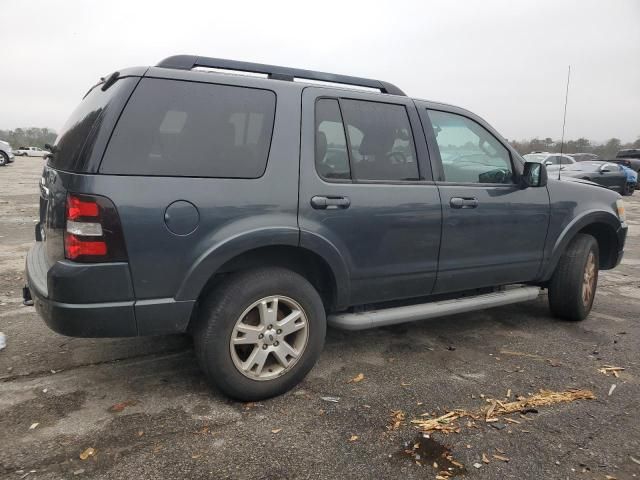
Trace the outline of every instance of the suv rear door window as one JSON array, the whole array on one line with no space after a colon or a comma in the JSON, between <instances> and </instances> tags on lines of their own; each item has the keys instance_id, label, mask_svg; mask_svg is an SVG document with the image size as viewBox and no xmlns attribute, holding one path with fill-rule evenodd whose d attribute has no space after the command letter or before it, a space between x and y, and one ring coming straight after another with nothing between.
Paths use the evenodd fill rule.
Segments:
<instances>
[{"instance_id":1,"label":"suv rear door window","mask_svg":"<svg viewBox=\"0 0 640 480\"><path fill-rule=\"evenodd\" d=\"M272 135L275 111L275 94L271 91L241 87L150 78L144 78L135 90L116 127L105 154L100 171L108 174L234 178L256 178L262 176L266 167Z\"/></svg>"},{"instance_id":2,"label":"suv rear door window","mask_svg":"<svg viewBox=\"0 0 640 480\"><path fill-rule=\"evenodd\" d=\"M444 174L444 180L448 182L465 183L491 183L508 184L513 183L514 179L511 157L507 149L488 131L478 123L464 116L441 111L427 110L433 128L441 158Z\"/></svg>"},{"instance_id":3,"label":"suv rear door window","mask_svg":"<svg viewBox=\"0 0 640 480\"><path fill-rule=\"evenodd\" d=\"M392 181L419 180L419 173L409 118L405 107L401 105L367 101L341 99L340 104L349 141L349 151L351 160L352 176L355 180L371 180Z\"/></svg>"},{"instance_id":4,"label":"suv rear door window","mask_svg":"<svg viewBox=\"0 0 640 480\"><path fill-rule=\"evenodd\" d=\"M315 119L316 125L315 136L315 158L317 171L323 178L332 179L351 179L345 132L337 99L321 98L316 102Z\"/></svg>"}]
</instances>

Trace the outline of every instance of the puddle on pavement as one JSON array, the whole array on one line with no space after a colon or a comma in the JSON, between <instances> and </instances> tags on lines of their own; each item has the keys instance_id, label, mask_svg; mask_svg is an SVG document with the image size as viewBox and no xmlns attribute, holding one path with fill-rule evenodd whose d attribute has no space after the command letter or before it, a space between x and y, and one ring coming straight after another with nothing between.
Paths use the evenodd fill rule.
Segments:
<instances>
[{"instance_id":1,"label":"puddle on pavement","mask_svg":"<svg viewBox=\"0 0 640 480\"><path fill-rule=\"evenodd\" d=\"M419 435L412 441L406 442L404 448L396 454L396 458L407 459L422 466L428 466L436 469L437 472L442 472L443 476L453 477L467 473L464 465L454 459L450 449L430 437L426 437ZM437 469L434 465L437 464Z\"/></svg>"}]
</instances>

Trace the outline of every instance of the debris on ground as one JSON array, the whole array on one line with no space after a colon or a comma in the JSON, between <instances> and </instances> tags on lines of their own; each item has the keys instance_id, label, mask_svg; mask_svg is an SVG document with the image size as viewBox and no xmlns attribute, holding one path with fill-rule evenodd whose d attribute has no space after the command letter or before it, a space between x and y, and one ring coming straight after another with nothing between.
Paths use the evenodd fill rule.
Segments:
<instances>
[{"instance_id":1,"label":"debris on ground","mask_svg":"<svg viewBox=\"0 0 640 480\"><path fill-rule=\"evenodd\" d=\"M7 347L6 336L4 333L0 332L0 350L2 350Z\"/></svg>"},{"instance_id":2,"label":"debris on ground","mask_svg":"<svg viewBox=\"0 0 640 480\"><path fill-rule=\"evenodd\" d=\"M350 379L347 383L357 383L361 382L365 378L363 373L359 373L359 374L354 377L355 378Z\"/></svg>"},{"instance_id":3,"label":"debris on ground","mask_svg":"<svg viewBox=\"0 0 640 480\"><path fill-rule=\"evenodd\" d=\"M617 385L616 384L612 384L608 392L608 396L611 396L614 391L615 390Z\"/></svg>"},{"instance_id":4,"label":"debris on ground","mask_svg":"<svg viewBox=\"0 0 640 480\"><path fill-rule=\"evenodd\" d=\"M324 397L320 397L321 399L322 400L328 402L337 403L340 401L340 397L322 396Z\"/></svg>"},{"instance_id":5,"label":"debris on ground","mask_svg":"<svg viewBox=\"0 0 640 480\"><path fill-rule=\"evenodd\" d=\"M35 422L37 423L32 423L29 428L29 430L33 430L37 428L39 424L39 423Z\"/></svg>"},{"instance_id":6,"label":"debris on ground","mask_svg":"<svg viewBox=\"0 0 640 480\"><path fill-rule=\"evenodd\" d=\"M486 454L484 453L482 453L482 459L483 463L488 464L490 463L490 461Z\"/></svg>"},{"instance_id":7,"label":"debris on ground","mask_svg":"<svg viewBox=\"0 0 640 480\"><path fill-rule=\"evenodd\" d=\"M279 428L275 429L272 429L271 432L272 434L276 434L280 432L282 429L283 428Z\"/></svg>"},{"instance_id":8,"label":"debris on ground","mask_svg":"<svg viewBox=\"0 0 640 480\"><path fill-rule=\"evenodd\" d=\"M419 436L412 442L405 442L404 449L399 452L400 457L409 457L417 466L431 466L437 471L436 480L447 479L455 476L467 473L464 464L455 460L449 448L441 444L430 437Z\"/></svg>"},{"instance_id":9,"label":"debris on ground","mask_svg":"<svg viewBox=\"0 0 640 480\"><path fill-rule=\"evenodd\" d=\"M97 451L92 447L90 447L86 449L81 453L80 452L79 458L82 460L86 460L91 457L95 455Z\"/></svg>"},{"instance_id":10,"label":"debris on ground","mask_svg":"<svg viewBox=\"0 0 640 480\"><path fill-rule=\"evenodd\" d=\"M510 459L506 457L501 455L493 454L493 458L500 460L504 462L509 462L510 460Z\"/></svg>"},{"instance_id":11,"label":"debris on ground","mask_svg":"<svg viewBox=\"0 0 640 480\"><path fill-rule=\"evenodd\" d=\"M401 410L396 410L391 412L391 420L387 426L387 430L397 430L402 424L406 417L405 413Z\"/></svg>"},{"instance_id":12,"label":"debris on ground","mask_svg":"<svg viewBox=\"0 0 640 480\"><path fill-rule=\"evenodd\" d=\"M352 435L349 439L350 442L354 442L358 440L359 438L359 436L357 435Z\"/></svg>"},{"instance_id":13,"label":"debris on ground","mask_svg":"<svg viewBox=\"0 0 640 480\"><path fill-rule=\"evenodd\" d=\"M630 455L629 458L630 456L631 461L639 465L640 465L640 460L637 459Z\"/></svg>"},{"instance_id":14,"label":"debris on ground","mask_svg":"<svg viewBox=\"0 0 640 480\"><path fill-rule=\"evenodd\" d=\"M466 417L492 423L497 421L497 416L503 416L518 412L522 413L537 412L534 407L570 402L578 400L595 399L595 395L589 390L569 390L560 392L545 390L540 390L540 392L526 397L518 397L518 400L510 402L502 402L498 400L490 400L490 406L471 411L460 409L450 411L439 417L432 419L415 419L410 422L424 432L439 431L446 433L459 432L460 428L456 426L455 421L461 418Z\"/></svg>"},{"instance_id":15,"label":"debris on ground","mask_svg":"<svg viewBox=\"0 0 640 480\"><path fill-rule=\"evenodd\" d=\"M123 402L117 403L111 406L108 410L109 412L116 413L122 412L124 409L130 406L133 406L137 404L137 400L128 400Z\"/></svg>"},{"instance_id":16,"label":"debris on ground","mask_svg":"<svg viewBox=\"0 0 640 480\"><path fill-rule=\"evenodd\" d=\"M613 374L617 379L619 376L619 372L623 371L626 369L622 367L617 367L609 365L603 365L602 367L598 369L599 372L604 374L606 375Z\"/></svg>"}]
</instances>

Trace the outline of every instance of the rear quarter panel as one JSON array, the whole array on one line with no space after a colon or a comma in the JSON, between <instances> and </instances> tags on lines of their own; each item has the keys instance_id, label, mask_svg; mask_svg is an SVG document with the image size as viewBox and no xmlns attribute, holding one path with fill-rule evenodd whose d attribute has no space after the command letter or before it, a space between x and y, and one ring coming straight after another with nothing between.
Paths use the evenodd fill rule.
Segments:
<instances>
[{"instance_id":1,"label":"rear quarter panel","mask_svg":"<svg viewBox=\"0 0 640 480\"><path fill-rule=\"evenodd\" d=\"M277 94L273 135L266 170L262 177L254 179L241 179L115 175L84 175L70 176L67 190L104 195L113 201L118 211L123 228L136 299L173 298L180 300L195 300L203 287L218 266L234 256L252 248L274 244L298 245L297 212L300 105L300 87L285 83L261 81L228 75L222 77L214 74L164 70L151 68L148 75L157 77L183 79L243 86L248 85L271 90ZM187 235L176 235L167 228L164 218L167 207L178 199L190 202L198 209L199 223L195 231Z\"/></svg>"}]
</instances>

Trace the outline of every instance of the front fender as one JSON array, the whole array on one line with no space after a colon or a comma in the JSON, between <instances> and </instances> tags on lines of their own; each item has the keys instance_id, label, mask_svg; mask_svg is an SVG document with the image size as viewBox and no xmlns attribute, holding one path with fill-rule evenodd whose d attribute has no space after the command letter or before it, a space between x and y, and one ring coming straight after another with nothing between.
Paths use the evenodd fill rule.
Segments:
<instances>
[{"instance_id":1,"label":"front fender","mask_svg":"<svg viewBox=\"0 0 640 480\"><path fill-rule=\"evenodd\" d=\"M608 212L601 210L589 210L582 213L568 223L556 240L544 266L541 276L542 281L548 281L551 277L559 261L561 256L577 233L589 225L597 223L609 225L616 234L621 227L621 223L617 216L612 212Z\"/></svg>"}]
</instances>

